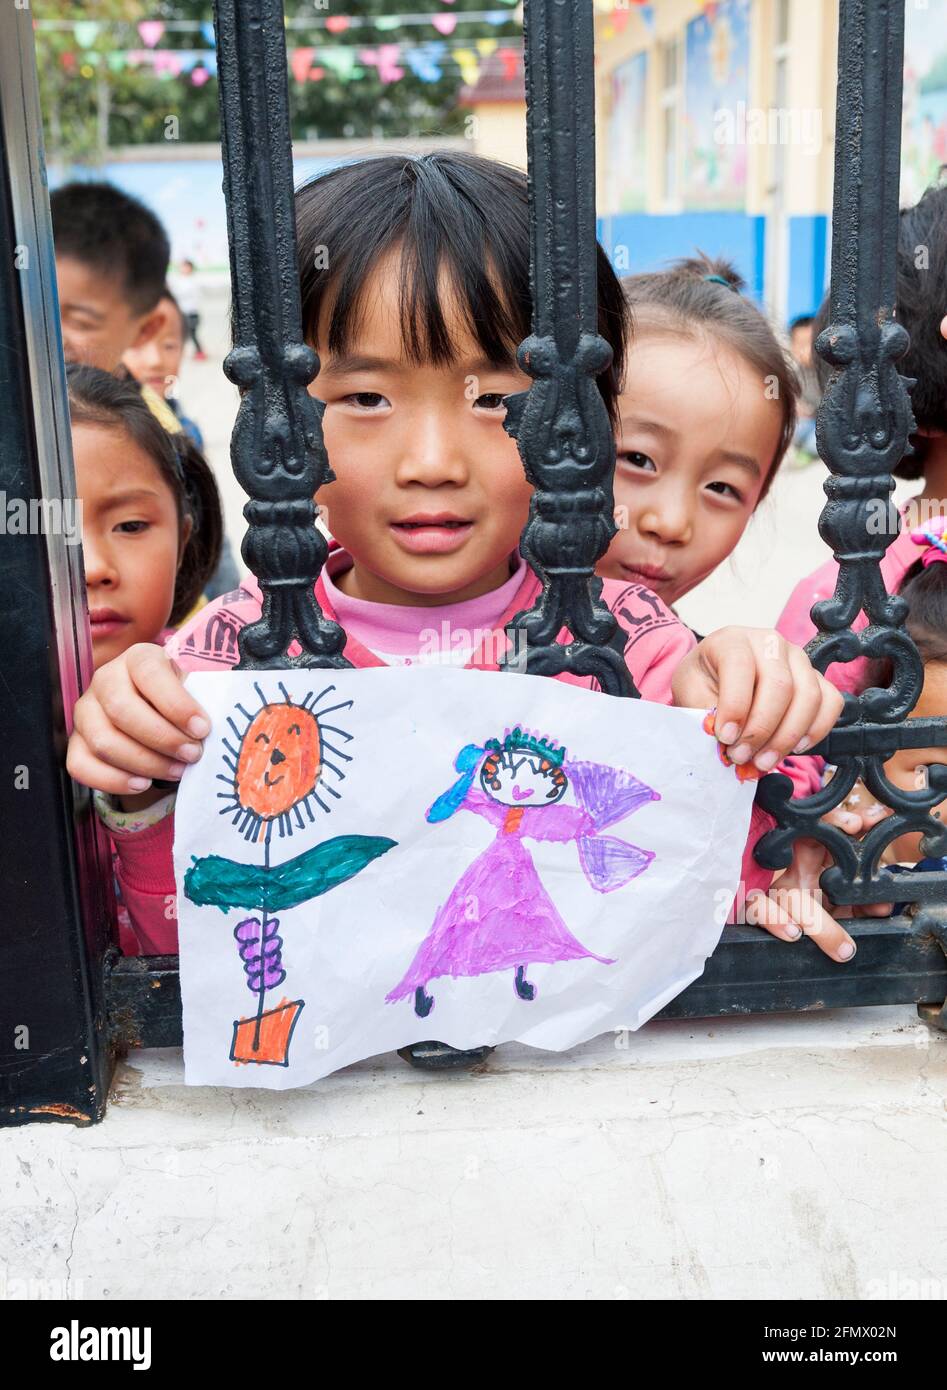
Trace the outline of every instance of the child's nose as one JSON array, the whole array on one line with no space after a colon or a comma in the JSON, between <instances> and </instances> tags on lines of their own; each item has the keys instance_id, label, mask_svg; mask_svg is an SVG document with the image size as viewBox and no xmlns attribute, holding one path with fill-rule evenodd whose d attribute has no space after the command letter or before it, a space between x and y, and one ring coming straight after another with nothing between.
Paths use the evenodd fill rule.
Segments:
<instances>
[{"instance_id":1,"label":"child's nose","mask_svg":"<svg viewBox=\"0 0 947 1390\"><path fill-rule=\"evenodd\" d=\"M461 485L468 481L469 469L459 441L458 420L439 411L433 411L423 417L415 419L405 431L401 461L398 470L398 481L402 486L413 481L432 488L445 483Z\"/></svg>"},{"instance_id":2,"label":"child's nose","mask_svg":"<svg viewBox=\"0 0 947 1390\"><path fill-rule=\"evenodd\" d=\"M683 499L670 497L661 501L660 505L654 505L642 513L640 524L643 533L654 537L666 544L687 544L691 540L693 532L691 514Z\"/></svg>"},{"instance_id":3,"label":"child's nose","mask_svg":"<svg viewBox=\"0 0 947 1390\"><path fill-rule=\"evenodd\" d=\"M87 588L102 587L114 587L118 581L118 572L107 546L100 545L84 535L83 540L83 559Z\"/></svg>"}]
</instances>

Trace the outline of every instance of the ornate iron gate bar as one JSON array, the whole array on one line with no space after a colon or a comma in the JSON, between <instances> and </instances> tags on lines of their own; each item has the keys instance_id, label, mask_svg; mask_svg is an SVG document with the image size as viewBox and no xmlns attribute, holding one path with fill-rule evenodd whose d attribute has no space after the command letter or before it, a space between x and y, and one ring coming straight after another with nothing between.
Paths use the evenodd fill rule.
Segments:
<instances>
[{"instance_id":1,"label":"ornate iron gate bar","mask_svg":"<svg viewBox=\"0 0 947 1390\"><path fill-rule=\"evenodd\" d=\"M303 341L296 242L285 39L282 0L215 0L214 9L233 308L234 347L224 363L224 372L241 390L241 402L232 437L231 452L234 474L251 499L243 509L249 528L241 552L263 591L262 618L239 632L240 669L350 666L342 654L345 638L342 628L324 618L313 589L327 554L327 543L315 524L314 493L332 479L320 424L324 408L306 389L319 370L319 358ZM303 650L290 658L287 649L295 639Z\"/></svg>"},{"instance_id":2,"label":"ornate iron gate bar","mask_svg":"<svg viewBox=\"0 0 947 1390\"><path fill-rule=\"evenodd\" d=\"M507 630L514 654L502 669L554 676L562 672L595 676L604 692L617 695L637 695L623 655L624 635L616 619L600 600L601 584L593 575L615 532L613 513L614 437L596 378L611 363L611 347L597 332L597 273L596 269L593 26L592 0L525 0L524 26L527 103L533 329L518 351L518 361L535 382L527 392L509 398L505 428L517 441L527 478L535 488L521 542L522 551L544 586L532 611L517 614ZM565 626L574 640L563 646L556 638Z\"/></svg>"},{"instance_id":3,"label":"ornate iron gate bar","mask_svg":"<svg viewBox=\"0 0 947 1390\"><path fill-rule=\"evenodd\" d=\"M830 322L815 347L835 369L817 417L818 449L833 474L824 485L828 499L820 520L820 531L841 565L834 597L814 606L812 616L820 631L808 649L818 667L863 656L891 661L894 674L888 689L872 687L857 697L848 695L837 727L816 751L839 768L833 780L816 796L791 801L788 778L767 777L759 789L760 802L775 815L780 828L763 837L757 848L757 860L773 869L790 863L793 841L802 834L822 841L836 861L822 876L822 887L834 902L857 904L900 901L939 903L947 902L947 874L930 871L894 878L878 864L885 847L908 830L923 830L929 854L947 854L947 828L928 813L947 795L947 766L929 768L928 788L908 793L895 787L884 774L882 763L900 748L947 746L947 718L907 721L921 691L922 665L915 645L903 627L907 603L886 593L879 566L900 525L890 498L895 484L891 472L904 456L913 422L906 382L895 365L909 344L905 330L894 321L905 0L841 0L840 14ZM820 819L848 795L858 778L895 813L857 842ZM863 609L870 625L858 634L850 626ZM874 520L885 506L889 524L879 533Z\"/></svg>"}]
</instances>

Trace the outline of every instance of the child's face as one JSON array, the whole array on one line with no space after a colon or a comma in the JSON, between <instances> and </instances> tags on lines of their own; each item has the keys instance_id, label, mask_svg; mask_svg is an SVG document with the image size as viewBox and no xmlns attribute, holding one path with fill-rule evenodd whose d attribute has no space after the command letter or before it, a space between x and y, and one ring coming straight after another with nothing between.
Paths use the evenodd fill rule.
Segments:
<instances>
[{"instance_id":1,"label":"child's face","mask_svg":"<svg viewBox=\"0 0 947 1390\"><path fill-rule=\"evenodd\" d=\"M140 346L129 349L124 353L123 362L137 381L147 384L165 399L175 395L184 343L180 312L170 300L163 298L156 308L160 316L158 330Z\"/></svg>"},{"instance_id":2,"label":"child's face","mask_svg":"<svg viewBox=\"0 0 947 1390\"><path fill-rule=\"evenodd\" d=\"M319 491L330 533L353 555L354 566L339 582L350 595L381 602L434 606L478 596L504 584L527 515L530 492L516 446L503 429L505 395L527 388L531 380L517 370L488 364L457 313L445 314L458 348L457 361L446 367L413 364L404 356L399 316L397 260L388 257L365 290L365 309L356 340L344 358L327 353L320 331L321 371L309 390L325 402L324 435L336 481Z\"/></svg>"},{"instance_id":3,"label":"child's face","mask_svg":"<svg viewBox=\"0 0 947 1390\"><path fill-rule=\"evenodd\" d=\"M137 314L128 303L120 278L102 275L74 257L58 256L56 265L64 354L67 361L82 363L114 373L128 349L142 346L156 331L162 319L157 307L144 314Z\"/></svg>"},{"instance_id":4,"label":"child's face","mask_svg":"<svg viewBox=\"0 0 947 1390\"><path fill-rule=\"evenodd\" d=\"M778 446L782 424L781 403L767 398L765 383L759 373L736 352L717 340L684 338L644 331L631 348L626 389L620 400L621 423L615 479L616 520L619 530L598 570L605 575L644 584L670 606L713 571L733 551L759 499Z\"/></svg>"},{"instance_id":5,"label":"child's face","mask_svg":"<svg viewBox=\"0 0 947 1390\"><path fill-rule=\"evenodd\" d=\"M183 540L174 497L151 458L124 430L78 423L72 431L78 494L82 504L82 540L95 668L114 658L137 642L153 642L167 622L173 603L175 582Z\"/></svg>"},{"instance_id":6,"label":"child's face","mask_svg":"<svg viewBox=\"0 0 947 1390\"><path fill-rule=\"evenodd\" d=\"M898 787L912 792L926 788L926 765L947 764L947 747L933 748L901 750L884 764L885 775ZM925 666L922 694L911 718L929 718L947 716L947 664L931 662ZM897 862L913 863L923 857L920 848L921 835L915 832L902 835L888 848L887 855ZM947 814L947 799L934 809L934 814L943 820Z\"/></svg>"},{"instance_id":7,"label":"child's face","mask_svg":"<svg viewBox=\"0 0 947 1390\"><path fill-rule=\"evenodd\" d=\"M812 365L813 357L813 327L810 323L794 328L790 335L790 346L794 358L802 367L808 367Z\"/></svg>"}]
</instances>

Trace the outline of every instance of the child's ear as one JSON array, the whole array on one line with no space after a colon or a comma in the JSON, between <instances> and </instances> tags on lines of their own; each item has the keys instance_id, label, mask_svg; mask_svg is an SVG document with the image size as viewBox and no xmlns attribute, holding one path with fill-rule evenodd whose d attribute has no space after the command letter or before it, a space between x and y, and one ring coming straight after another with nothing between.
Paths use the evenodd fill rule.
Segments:
<instances>
[{"instance_id":1,"label":"child's ear","mask_svg":"<svg viewBox=\"0 0 947 1390\"><path fill-rule=\"evenodd\" d=\"M155 336L163 321L163 315L158 305L153 310L139 319L134 340L129 346L133 349L138 349Z\"/></svg>"},{"instance_id":2,"label":"child's ear","mask_svg":"<svg viewBox=\"0 0 947 1390\"><path fill-rule=\"evenodd\" d=\"M180 528L180 532L178 562L178 569L180 569L184 554L193 530L193 518L189 515L185 515L182 520Z\"/></svg>"}]
</instances>

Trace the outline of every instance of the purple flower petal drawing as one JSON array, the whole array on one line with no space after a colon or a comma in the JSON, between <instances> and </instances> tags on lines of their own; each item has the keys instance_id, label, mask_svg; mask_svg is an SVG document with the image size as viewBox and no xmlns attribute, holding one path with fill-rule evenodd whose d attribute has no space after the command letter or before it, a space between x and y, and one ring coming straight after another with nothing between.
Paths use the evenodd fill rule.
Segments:
<instances>
[{"instance_id":1,"label":"purple flower petal drawing","mask_svg":"<svg viewBox=\"0 0 947 1390\"><path fill-rule=\"evenodd\" d=\"M234 931L234 936L239 945L239 951L247 977L247 985L251 992L260 994L281 984L286 977L286 973L282 966L281 954L283 942L277 932L279 918L269 918L264 927L259 918L251 917L238 924Z\"/></svg>"}]
</instances>

